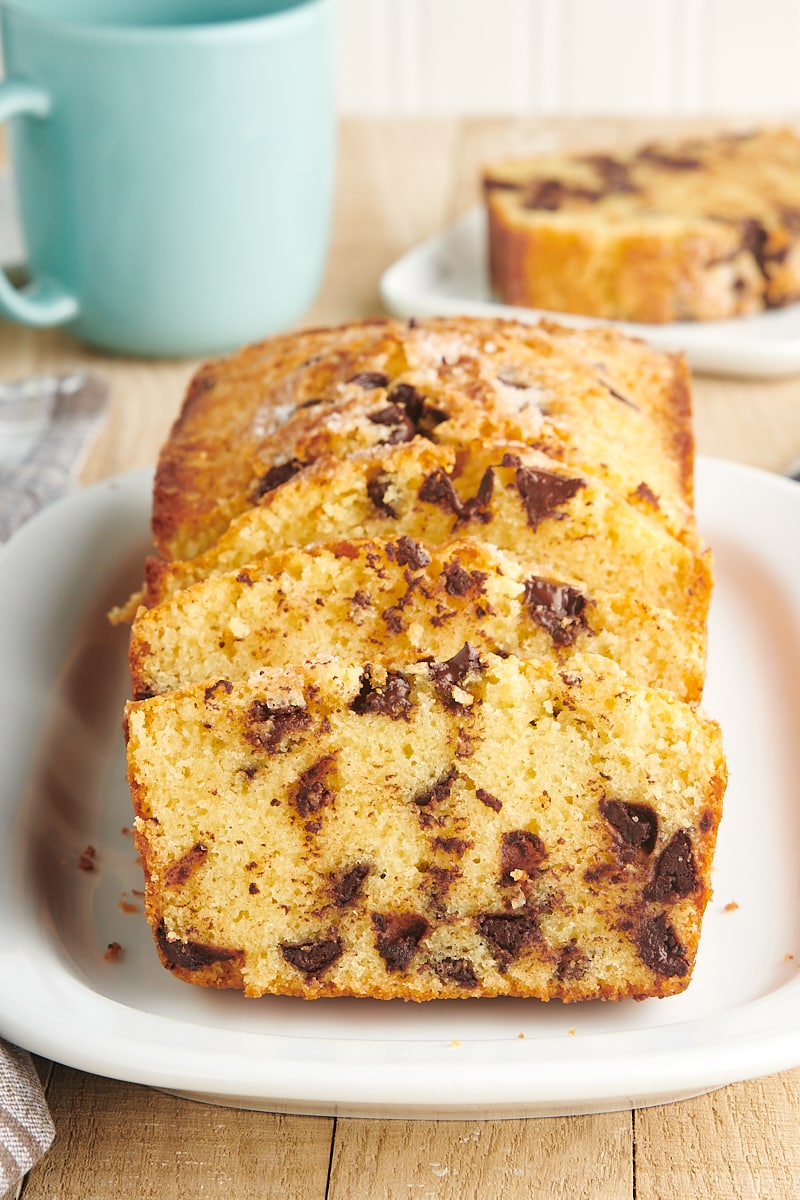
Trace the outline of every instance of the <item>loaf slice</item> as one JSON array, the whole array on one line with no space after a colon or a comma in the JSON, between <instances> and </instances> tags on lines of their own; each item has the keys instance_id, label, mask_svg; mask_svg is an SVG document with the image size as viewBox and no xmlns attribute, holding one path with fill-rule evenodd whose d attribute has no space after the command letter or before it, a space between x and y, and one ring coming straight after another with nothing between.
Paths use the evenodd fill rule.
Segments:
<instances>
[{"instance_id":1,"label":"loaf slice","mask_svg":"<svg viewBox=\"0 0 800 1200\"><path fill-rule=\"evenodd\" d=\"M672 995L687 986L693 970L726 775L718 727L666 692L637 687L608 659L576 656L570 663L497 657L465 646L449 660L396 667L333 660L253 673L248 681L219 680L130 704L126 713L130 783L136 811L136 838L145 868L147 913L163 963L176 977L206 986L242 988L246 995L347 996L414 999L508 995L567 1001Z\"/></svg>"},{"instance_id":2,"label":"loaf slice","mask_svg":"<svg viewBox=\"0 0 800 1200\"><path fill-rule=\"evenodd\" d=\"M705 625L711 585L710 556L693 550L671 537L659 522L589 477L580 476L525 446L514 443L474 443L457 449L416 439L409 444L366 451L339 462L321 461L266 494L259 505L238 517L210 550L192 560L168 562L153 557L147 561L144 603L149 607L202 578L239 568L280 549L347 538L408 536L437 546L468 535L487 541L556 578L566 574L590 589L628 590L650 606L669 608L695 630Z\"/></svg>"},{"instance_id":3,"label":"loaf slice","mask_svg":"<svg viewBox=\"0 0 800 1200\"><path fill-rule=\"evenodd\" d=\"M676 536L693 529L691 410L687 368L682 357L658 353L618 333L607 331L600 356L575 344L570 331L553 324L538 326L473 318L440 318L414 322L374 321L275 338L201 368L191 384L180 415L160 455L154 492L153 528L157 548L164 558L192 558L213 543L233 518L303 466L326 456L340 457L372 445L401 443L417 436L452 444L484 438L523 441L578 469L594 472L632 501L654 508Z\"/></svg>"},{"instance_id":4,"label":"loaf slice","mask_svg":"<svg viewBox=\"0 0 800 1200\"><path fill-rule=\"evenodd\" d=\"M404 535L392 540L344 540L315 547L287 550L233 571L206 579L137 614L131 631L130 660L134 699L143 698L220 677L241 681L261 666L282 666L326 654L365 660L371 657L413 662L427 655L444 661L468 641L479 651L565 660L583 650L613 658L636 681L669 689L684 700L699 701L704 680L704 632L679 620L672 612L645 604L634 594L597 590L589 594L576 580L554 579L485 543L467 539L429 547Z\"/></svg>"},{"instance_id":5,"label":"loaf slice","mask_svg":"<svg viewBox=\"0 0 800 1200\"><path fill-rule=\"evenodd\" d=\"M489 274L499 297L508 304L622 320L654 323L734 317L793 302L800 297L800 137L786 128L715 134L649 144L625 151L581 153L501 160L485 168L484 183L489 230Z\"/></svg>"}]
</instances>

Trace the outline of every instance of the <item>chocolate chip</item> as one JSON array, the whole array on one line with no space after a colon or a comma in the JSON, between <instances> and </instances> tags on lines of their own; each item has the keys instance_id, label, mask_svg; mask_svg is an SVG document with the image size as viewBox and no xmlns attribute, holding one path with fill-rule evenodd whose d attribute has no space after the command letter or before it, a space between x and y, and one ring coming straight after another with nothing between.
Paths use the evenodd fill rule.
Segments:
<instances>
[{"instance_id":1,"label":"chocolate chip","mask_svg":"<svg viewBox=\"0 0 800 1200\"><path fill-rule=\"evenodd\" d=\"M458 597L466 595L472 588L474 583L472 575L466 570L458 559L454 558L445 564L443 571L445 582L445 590L449 595Z\"/></svg>"},{"instance_id":2,"label":"chocolate chip","mask_svg":"<svg viewBox=\"0 0 800 1200\"><path fill-rule=\"evenodd\" d=\"M375 371L365 371L354 374L345 381L349 384L355 384L366 390L372 390L389 387L390 379L386 374Z\"/></svg>"},{"instance_id":3,"label":"chocolate chip","mask_svg":"<svg viewBox=\"0 0 800 1200\"><path fill-rule=\"evenodd\" d=\"M502 809L502 801L492 794L484 789L476 788L476 795L479 801L492 810L498 812Z\"/></svg>"},{"instance_id":4,"label":"chocolate chip","mask_svg":"<svg viewBox=\"0 0 800 1200\"><path fill-rule=\"evenodd\" d=\"M488 466L482 477L476 495L465 502L460 519L464 521L477 518L486 523L492 518L488 510L493 497L494 487L494 470Z\"/></svg>"},{"instance_id":5,"label":"chocolate chip","mask_svg":"<svg viewBox=\"0 0 800 1200\"><path fill-rule=\"evenodd\" d=\"M307 976L319 976L339 959L343 952L343 945L339 936L328 939L295 944L280 944L280 951L286 961Z\"/></svg>"},{"instance_id":6,"label":"chocolate chip","mask_svg":"<svg viewBox=\"0 0 800 1200\"><path fill-rule=\"evenodd\" d=\"M654 493L647 483L643 481L639 483L633 493L633 496L657 510L660 508L657 495Z\"/></svg>"},{"instance_id":7,"label":"chocolate chip","mask_svg":"<svg viewBox=\"0 0 800 1200\"><path fill-rule=\"evenodd\" d=\"M298 411L315 407L325 404L333 403L333 399L325 397L314 397L302 402L296 406L295 411Z\"/></svg>"},{"instance_id":8,"label":"chocolate chip","mask_svg":"<svg viewBox=\"0 0 800 1200\"><path fill-rule=\"evenodd\" d=\"M679 941L672 926L668 922L664 913L654 918L644 918L637 934L636 943L639 954L645 964L657 973L668 977L685 975L690 971L685 948Z\"/></svg>"},{"instance_id":9,"label":"chocolate chip","mask_svg":"<svg viewBox=\"0 0 800 1200\"><path fill-rule=\"evenodd\" d=\"M493 947L505 960L517 957L524 947L539 937L539 929L535 917L522 913L501 913L499 914L481 914L477 919L477 925L480 932Z\"/></svg>"},{"instance_id":10,"label":"chocolate chip","mask_svg":"<svg viewBox=\"0 0 800 1200\"><path fill-rule=\"evenodd\" d=\"M397 405L390 405L368 415L370 423L391 427L392 431L388 437L382 440L387 444L399 444L411 441L417 433L416 426L404 409Z\"/></svg>"},{"instance_id":11,"label":"chocolate chip","mask_svg":"<svg viewBox=\"0 0 800 1200\"><path fill-rule=\"evenodd\" d=\"M412 802L418 806L423 808L447 798L449 794L456 776L456 771L454 767L445 774L429 789L415 796Z\"/></svg>"},{"instance_id":12,"label":"chocolate chip","mask_svg":"<svg viewBox=\"0 0 800 1200\"><path fill-rule=\"evenodd\" d=\"M444 984L451 983L465 989L473 989L479 985L479 980L469 959L446 957L431 964L435 972Z\"/></svg>"},{"instance_id":13,"label":"chocolate chip","mask_svg":"<svg viewBox=\"0 0 800 1200\"><path fill-rule=\"evenodd\" d=\"M520 871L531 877L537 874L540 864L546 856L545 845L539 836L527 830L520 829L507 832L502 835L500 854L501 884L513 884L515 880L512 873Z\"/></svg>"},{"instance_id":14,"label":"chocolate chip","mask_svg":"<svg viewBox=\"0 0 800 1200\"><path fill-rule=\"evenodd\" d=\"M215 963L240 959L242 955L242 950L201 943L189 940L170 940L167 934L165 923L162 919L155 931L156 941L164 957L170 965L192 971L199 970Z\"/></svg>"},{"instance_id":15,"label":"chocolate chip","mask_svg":"<svg viewBox=\"0 0 800 1200\"><path fill-rule=\"evenodd\" d=\"M523 195L522 204L525 209L554 211L560 208L567 200L574 199L592 202L600 198L601 193L588 189L568 185L557 179L545 179L528 186Z\"/></svg>"},{"instance_id":16,"label":"chocolate chip","mask_svg":"<svg viewBox=\"0 0 800 1200\"><path fill-rule=\"evenodd\" d=\"M289 797L301 817L305 818L317 813L334 800L335 794L325 781L335 766L335 755L329 754L321 757L301 774L296 784L289 788Z\"/></svg>"},{"instance_id":17,"label":"chocolate chip","mask_svg":"<svg viewBox=\"0 0 800 1200\"><path fill-rule=\"evenodd\" d=\"M371 918L376 933L375 940L376 948L386 964L387 971L393 972L406 970L419 947L419 943L428 933L429 923L423 916L415 914L387 913L372 913Z\"/></svg>"},{"instance_id":18,"label":"chocolate chip","mask_svg":"<svg viewBox=\"0 0 800 1200\"><path fill-rule=\"evenodd\" d=\"M450 854L460 859L473 844L470 840L461 838L438 836L433 838L433 844L434 848L442 850L445 854Z\"/></svg>"},{"instance_id":19,"label":"chocolate chip","mask_svg":"<svg viewBox=\"0 0 800 1200\"><path fill-rule=\"evenodd\" d=\"M715 814L710 809L704 809L701 815L698 823L698 827L701 833L705 835L715 828L716 822Z\"/></svg>"},{"instance_id":20,"label":"chocolate chip","mask_svg":"<svg viewBox=\"0 0 800 1200\"><path fill-rule=\"evenodd\" d=\"M529 612L534 621L547 631L556 645L572 646L579 635L586 632L588 628L585 612L586 598L583 593L567 585L534 576L525 581L524 598Z\"/></svg>"},{"instance_id":21,"label":"chocolate chip","mask_svg":"<svg viewBox=\"0 0 800 1200\"><path fill-rule=\"evenodd\" d=\"M340 907L344 907L352 903L358 895L371 869L369 864L363 862L357 864L349 869L332 875L330 881L334 904Z\"/></svg>"},{"instance_id":22,"label":"chocolate chip","mask_svg":"<svg viewBox=\"0 0 800 1200\"><path fill-rule=\"evenodd\" d=\"M258 479L253 489L255 497L259 499L271 491L282 485L304 468L307 464L295 458L293 458L287 462L273 466L262 476Z\"/></svg>"},{"instance_id":23,"label":"chocolate chip","mask_svg":"<svg viewBox=\"0 0 800 1200\"><path fill-rule=\"evenodd\" d=\"M669 843L657 858L652 877L644 892L645 899L662 902L672 903L695 892L697 885L697 877L690 836L684 831L678 831L673 836Z\"/></svg>"},{"instance_id":24,"label":"chocolate chip","mask_svg":"<svg viewBox=\"0 0 800 1200\"><path fill-rule=\"evenodd\" d=\"M574 939L562 947L556 971L556 977L561 982L570 982L579 980L584 977L588 969L589 963L588 957L578 946Z\"/></svg>"},{"instance_id":25,"label":"chocolate chip","mask_svg":"<svg viewBox=\"0 0 800 1200\"><path fill-rule=\"evenodd\" d=\"M231 681L223 679L219 679L213 684L206 687L204 693L204 699L206 704L213 703L216 699L218 693L231 694L233 690L233 685Z\"/></svg>"},{"instance_id":26,"label":"chocolate chip","mask_svg":"<svg viewBox=\"0 0 800 1200\"><path fill-rule=\"evenodd\" d=\"M515 472L515 483L526 510L529 525L535 530L539 523L547 518L562 519L566 515L557 511L560 506L567 503L571 499L586 485L584 480L577 478L570 478L520 465Z\"/></svg>"},{"instance_id":27,"label":"chocolate chip","mask_svg":"<svg viewBox=\"0 0 800 1200\"><path fill-rule=\"evenodd\" d=\"M392 606L382 611L381 616L389 631L394 634L399 634L404 630L405 626L401 608L397 606Z\"/></svg>"},{"instance_id":28,"label":"chocolate chip","mask_svg":"<svg viewBox=\"0 0 800 1200\"><path fill-rule=\"evenodd\" d=\"M449 510L459 518L463 513L463 504L449 476L440 468L425 478L418 492L418 498L422 501L436 505L445 510Z\"/></svg>"},{"instance_id":29,"label":"chocolate chip","mask_svg":"<svg viewBox=\"0 0 800 1200\"><path fill-rule=\"evenodd\" d=\"M206 860L208 853L208 848L198 841L192 848L166 868L163 875L163 884L168 887L183 886Z\"/></svg>"},{"instance_id":30,"label":"chocolate chip","mask_svg":"<svg viewBox=\"0 0 800 1200\"><path fill-rule=\"evenodd\" d=\"M635 850L641 850L648 854L652 853L656 844L658 833L658 815L649 805L602 799L600 803L600 812L613 828L620 841Z\"/></svg>"},{"instance_id":31,"label":"chocolate chip","mask_svg":"<svg viewBox=\"0 0 800 1200\"><path fill-rule=\"evenodd\" d=\"M424 398L411 384L399 383L392 391L390 398L392 402L403 406L411 420L417 423L422 413L425 402Z\"/></svg>"},{"instance_id":32,"label":"chocolate chip","mask_svg":"<svg viewBox=\"0 0 800 1200\"><path fill-rule=\"evenodd\" d=\"M641 190L632 182L629 165L620 160L604 154L585 155L582 160L593 167L600 177L603 194L622 193L635 193Z\"/></svg>"},{"instance_id":33,"label":"chocolate chip","mask_svg":"<svg viewBox=\"0 0 800 1200\"><path fill-rule=\"evenodd\" d=\"M443 662L432 661L429 665L430 674L440 694L444 699L449 700L452 696L453 688L460 685L469 674L484 670L477 650L469 643L465 643L463 647L449 659Z\"/></svg>"},{"instance_id":34,"label":"chocolate chip","mask_svg":"<svg viewBox=\"0 0 800 1200\"><path fill-rule=\"evenodd\" d=\"M670 153L661 149L657 145L653 144L641 148L637 153L636 157L641 160L668 170L683 171L691 171L701 169L703 165L702 160L694 156L678 153Z\"/></svg>"},{"instance_id":35,"label":"chocolate chip","mask_svg":"<svg viewBox=\"0 0 800 1200\"><path fill-rule=\"evenodd\" d=\"M422 546L407 535L402 535L395 543L389 542L386 546L386 555L402 566L408 566L415 570L422 569L430 563L432 557Z\"/></svg>"},{"instance_id":36,"label":"chocolate chip","mask_svg":"<svg viewBox=\"0 0 800 1200\"><path fill-rule=\"evenodd\" d=\"M311 723L311 717L303 706L286 706L282 708L270 708L266 702L257 700L250 705L247 716L249 727L246 732L246 738L253 745L274 754L283 739L291 734L305 730Z\"/></svg>"},{"instance_id":37,"label":"chocolate chip","mask_svg":"<svg viewBox=\"0 0 800 1200\"><path fill-rule=\"evenodd\" d=\"M359 694L350 705L351 710L360 715L369 713L389 716L393 719L403 718L407 719L411 706L411 687L407 678L400 671L387 671L385 683L379 687L373 683L371 666L367 665L361 677Z\"/></svg>"},{"instance_id":38,"label":"chocolate chip","mask_svg":"<svg viewBox=\"0 0 800 1200\"><path fill-rule=\"evenodd\" d=\"M396 520L399 514L393 506L386 502L385 497L392 481L388 476L378 475L368 481L366 490L370 500L378 511L383 515Z\"/></svg>"}]
</instances>

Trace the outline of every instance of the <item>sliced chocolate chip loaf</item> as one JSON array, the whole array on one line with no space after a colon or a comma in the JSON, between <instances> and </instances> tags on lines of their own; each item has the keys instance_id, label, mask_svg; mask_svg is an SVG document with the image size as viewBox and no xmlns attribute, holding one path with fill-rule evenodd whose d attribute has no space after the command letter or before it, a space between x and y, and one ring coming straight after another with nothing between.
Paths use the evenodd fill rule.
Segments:
<instances>
[{"instance_id":1,"label":"sliced chocolate chip loaf","mask_svg":"<svg viewBox=\"0 0 800 1200\"><path fill-rule=\"evenodd\" d=\"M146 883L147 913L163 963L185 981L261 994L427 999L509 995L568 1000L667 996L688 986L696 954L725 782L719 729L700 712L712 565L694 523L691 407L684 363L611 331L452 318L418 322L369 322L278 337L199 371L159 463L153 496L157 553L146 562L144 592L129 603L133 699L127 709L128 767Z\"/></svg>"},{"instance_id":2,"label":"sliced chocolate chip loaf","mask_svg":"<svg viewBox=\"0 0 800 1200\"><path fill-rule=\"evenodd\" d=\"M651 514L627 502L591 475L580 475L521 444L485 441L453 448L416 439L410 444L359 452L342 461L323 460L264 495L260 503L235 519L211 549L193 559L169 562L151 557L146 566L145 604L149 607L201 578L246 566L249 562L288 546L304 546L347 537L388 537L405 535L437 546L465 536L488 541L522 561L531 560L550 575L574 577L591 589L628 590L649 605L669 608L695 629L705 625L711 585L710 558L673 538Z\"/></svg>"},{"instance_id":3,"label":"sliced chocolate chip loaf","mask_svg":"<svg viewBox=\"0 0 800 1200\"><path fill-rule=\"evenodd\" d=\"M577 342L572 332L553 324L535 326L490 320L442 318L416 322L372 321L275 338L203 367L193 379L179 418L162 451L156 476L153 523L156 545L164 558L192 558L212 544L233 518L305 466L326 456L339 457L368 446L405 443L417 437L454 445L483 438L524 442L578 469L590 469L632 501L654 509L677 536L693 524L691 414L687 370L681 357L651 352L633 340L607 332L601 345Z\"/></svg>"},{"instance_id":4,"label":"sliced chocolate chip loaf","mask_svg":"<svg viewBox=\"0 0 800 1200\"><path fill-rule=\"evenodd\" d=\"M639 688L607 658L575 656L569 664L481 654L467 644L449 659L381 666L330 661L256 672L246 681L217 680L128 705L126 720L137 842L145 865L147 910L163 962L177 977L204 985L307 997L350 996L414 999L510 995L570 1001L670 995L686 986L695 960L726 770L717 727L668 692Z\"/></svg>"},{"instance_id":5,"label":"sliced chocolate chip loaf","mask_svg":"<svg viewBox=\"0 0 800 1200\"><path fill-rule=\"evenodd\" d=\"M800 138L790 129L763 129L744 134L727 133L647 144L626 152L555 155L500 161L485 168L484 183L489 232L489 271L493 287L506 304L648 323L729 318L787 304L800 298Z\"/></svg>"},{"instance_id":6,"label":"sliced chocolate chip loaf","mask_svg":"<svg viewBox=\"0 0 800 1200\"><path fill-rule=\"evenodd\" d=\"M143 698L221 677L240 681L262 666L282 666L326 654L373 662L382 656L413 661L422 657L449 659L468 640L479 650L526 657L553 657L564 663L574 652L585 651L610 657L640 683L665 687L684 700L700 700L705 672L705 636L702 626L691 627L667 609L650 607L631 592L588 591L576 581L553 578L530 561L525 565L488 543L463 538L442 546L427 546L405 535L389 540L345 540L280 552L239 570L215 576L180 591L152 609L141 608L132 626L130 659L134 698Z\"/></svg>"}]
</instances>

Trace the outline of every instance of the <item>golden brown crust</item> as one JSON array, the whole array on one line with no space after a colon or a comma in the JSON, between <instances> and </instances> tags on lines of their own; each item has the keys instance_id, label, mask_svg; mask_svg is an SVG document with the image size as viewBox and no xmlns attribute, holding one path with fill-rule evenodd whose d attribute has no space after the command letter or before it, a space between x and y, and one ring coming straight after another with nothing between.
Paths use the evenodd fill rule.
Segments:
<instances>
[{"instance_id":1,"label":"golden brown crust","mask_svg":"<svg viewBox=\"0 0 800 1200\"><path fill-rule=\"evenodd\" d=\"M444 318L417 322L367 321L274 339L202 368L191 383L184 407L160 456L154 494L153 528L157 547L165 558L195 556L213 542L235 516L257 502L264 490L303 464L380 444L396 444L416 436L453 445L480 437L524 441L562 462L594 470L625 495L634 496L642 483L659 499L659 514L676 537L691 529L691 466L671 454L675 438L690 439L691 412L673 402L675 393L688 394L686 365L678 356L660 355L609 330L594 344L553 323L537 327L488 319ZM594 354L602 346L602 365Z\"/></svg>"},{"instance_id":2,"label":"golden brown crust","mask_svg":"<svg viewBox=\"0 0 800 1200\"><path fill-rule=\"evenodd\" d=\"M660 143L607 154L587 153L504 161L485 168L485 197L489 226L489 268L492 285L506 303L636 322L724 319L790 303L800 297L800 138L790 129L763 129L744 134L721 134Z\"/></svg>"}]
</instances>

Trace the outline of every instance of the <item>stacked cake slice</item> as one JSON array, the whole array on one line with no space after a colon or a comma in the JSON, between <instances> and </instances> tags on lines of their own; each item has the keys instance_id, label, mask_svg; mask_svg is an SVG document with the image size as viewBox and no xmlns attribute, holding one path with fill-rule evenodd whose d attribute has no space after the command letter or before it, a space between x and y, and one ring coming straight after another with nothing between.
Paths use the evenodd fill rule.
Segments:
<instances>
[{"instance_id":1,"label":"stacked cake slice","mask_svg":"<svg viewBox=\"0 0 800 1200\"><path fill-rule=\"evenodd\" d=\"M375 321L277 338L199 371L159 463L153 497L157 555L147 562L144 592L135 600L130 657L134 698L126 712L130 782L146 881L147 911L161 960L180 979L246 993L416 999L509 995L568 1000L669 995L689 984L697 949L726 777L719 729L700 710L712 565L693 523L691 406L683 363L613 333L462 319L404 323Z\"/></svg>"}]
</instances>

